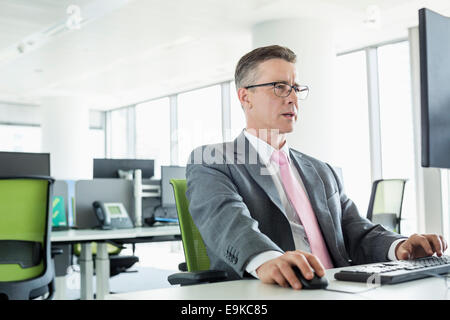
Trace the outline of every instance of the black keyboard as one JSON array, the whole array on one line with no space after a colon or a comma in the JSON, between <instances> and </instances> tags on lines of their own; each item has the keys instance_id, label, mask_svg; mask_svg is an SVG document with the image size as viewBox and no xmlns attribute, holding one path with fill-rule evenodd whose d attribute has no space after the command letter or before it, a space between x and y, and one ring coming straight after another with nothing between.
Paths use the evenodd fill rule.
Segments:
<instances>
[{"instance_id":1,"label":"black keyboard","mask_svg":"<svg viewBox=\"0 0 450 320\"><path fill-rule=\"evenodd\" d=\"M421 258L413 260L406 260L360 265L346 268L334 274L335 279L344 281L365 282L377 278L381 284L391 283L390 284L403 282L428 277L434 275L450 273L450 256L443 256L439 257L433 256L431 257Z\"/></svg>"}]
</instances>

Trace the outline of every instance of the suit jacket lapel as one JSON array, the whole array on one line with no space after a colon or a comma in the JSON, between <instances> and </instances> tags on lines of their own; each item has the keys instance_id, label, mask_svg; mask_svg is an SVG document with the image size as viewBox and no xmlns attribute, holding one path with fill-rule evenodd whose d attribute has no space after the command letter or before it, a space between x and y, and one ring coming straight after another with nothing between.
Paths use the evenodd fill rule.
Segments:
<instances>
[{"instance_id":1,"label":"suit jacket lapel","mask_svg":"<svg viewBox=\"0 0 450 320\"><path fill-rule=\"evenodd\" d=\"M285 210L283 206L277 190L271 176L268 172L266 166L262 162L257 152L248 141L243 132L234 140L234 148L236 157L235 159L236 163L244 164L250 175L267 195L270 199L279 209L286 216Z\"/></svg>"},{"instance_id":2,"label":"suit jacket lapel","mask_svg":"<svg viewBox=\"0 0 450 320\"><path fill-rule=\"evenodd\" d=\"M336 234L333 232L334 228L333 221L327 203L327 197L323 183L320 177L312 165L303 156L296 156L291 150L290 155L301 177L310 201L312 207L315 213L325 241L332 256L334 256L340 252L337 245ZM334 260L336 261L336 256Z\"/></svg>"}]
</instances>

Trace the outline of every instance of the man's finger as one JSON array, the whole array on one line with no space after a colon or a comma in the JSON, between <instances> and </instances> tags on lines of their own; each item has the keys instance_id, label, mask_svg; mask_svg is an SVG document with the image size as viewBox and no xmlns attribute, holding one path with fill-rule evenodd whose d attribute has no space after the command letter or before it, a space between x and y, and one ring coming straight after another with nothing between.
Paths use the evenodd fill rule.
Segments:
<instances>
[{"instance_id":1,"label":"man's finger","mask_svg":"<svg viewBox=\"0 0 450 320\"><path fill-rule=\"evenodd\" d=\"M291 261L299 268L302 274L307 280L311 280L313 278L314 274L313 275L314 270L310 264L304 254L294 254Z\"/></svg>"},{"instance_id":2,"label":"man's finger","mask_svg":"<svg viewBox=\"0 0 450 320\"><path fill-rule=\"evenodd\" d=\"M424 252L425 254L429 256L433 255L434 251L431 247L430 243L426 237L421 235L415 235L417 236L413 236L410 238L413 248L413 252L414 258L420 257L422 255L418 252L421 248Z\"/></svg>"},{"instance_id":3,"label":"man's finger","mask_svg":"<svg viewBox=\"0 0 450 320\"><path fill-rule=\"evenodd\" d=\"M325 275L325 269L320 260L315 255L309 254L310 255L306 255L306 257L309 263L314 270L317 275L317 276L322 277Z\"/></svg>"},{"instance_id":4,"label":"man's finger","mask_svg":"<svg viewBox=\"0 0 450 320\"><path fill-rule=\"evenodd\" d=\"M296 276L290 264L286 263L286 264L282 266L279 268L282 275L287 281L291 287L298 290L302 288L301 282L299 280Z\"/></svg>"},{"instance_id":5,"label":"man's finger","mask_svg":"<svg viewBox=\"0 0 450 320\"><path fill-rule=\"evenodd\" d=\"M426 235L425 237L429 242L431 245L433 252L436 252L438 256L442 256L443 250L443 248L440 237L436 235Z\"/></svg>"},{"instance_id":6,"label":"man's finger","mask_svg":"<svg viewBox=\"0 0 450 320\"><path fill-rule=\"evenodd\" d=\"M444 253L447 249L448 247L448 246L447 242L444 237L440 235L439 237L441 241L443 248Z\"/></svg>"},{"instance_id":7,"label":"man's finger","mask_svg":"<svg viewBox=\"0 0 450 320\"><path fill-rule=\"evenodd\" d=\"M274 266L274 269L272 270L270 275L272 280L282 287L286 287L288 286L287 282L285 278L281 272L280 269Z\"/></svg>"},{"instance_id":8,"label":"man's finger","mask_svg":"<svg viewBox=\"0 0 450 320\"><path fill-rule=\"evenodd\" d=\"M399 249L398 257L396 257L400 260L409 260L411 257L412 250L404 247L403 247Z\"/></svg>"},{"instance_id":9,"label":"man's finger","mask_svg":"<svg viewBox=\"0 0 450 320\"><path fill-rule=\"evenodd\" d=\"M400 242L400 243L398 246L398 252L396 248L396 252L397 254L397 259L402 260L409 260L411 256L412 252L412 247L409 241L405 240L407 241Z\"/></svg>"}]
</instances>

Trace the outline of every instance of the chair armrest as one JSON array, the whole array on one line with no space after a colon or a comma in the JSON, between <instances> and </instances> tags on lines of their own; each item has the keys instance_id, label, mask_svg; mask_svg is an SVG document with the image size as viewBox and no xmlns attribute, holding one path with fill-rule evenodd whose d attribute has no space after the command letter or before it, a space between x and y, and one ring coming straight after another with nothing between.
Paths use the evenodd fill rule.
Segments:
<instances>
[{"instance_id":1,"label":"chair armrest","mask_svg":"<svg viewBox=\"0 0 450 320\"><path fill-rule=\"evenodd\" d=\"M205 271L186 272L182 272L173 274L167 277L170 284L175 285L180 284L181 286L186 285L190 285L211 282L223 281L227 279L227 274L225 271L215 270L203 270Z\"/></svg>"}]
</instances>

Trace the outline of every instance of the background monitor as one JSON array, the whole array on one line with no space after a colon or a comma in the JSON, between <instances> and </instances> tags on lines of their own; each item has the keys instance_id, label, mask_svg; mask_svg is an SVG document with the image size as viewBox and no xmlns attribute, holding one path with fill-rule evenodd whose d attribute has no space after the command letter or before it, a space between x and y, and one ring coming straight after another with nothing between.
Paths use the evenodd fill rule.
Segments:
<instances>
[{"instance_id":1,"label":"background monitor","mask_svg":"<svg viewBox=\"0 0 450 320\"><path fill-rule=\"evenodd\" d=\"M11 152L0 152L0 177L25 176L31 175L44 176L50 176L50 153L33 153Z\"/></svg>"},{"instance_id":2,"label":"background monitor","mask_svg":"<svg viewBox=\"0 0 450 320\"><path fill-rule=\"evenodd\" d=\"M119 178L118 171L119 169L125 171L140 169L142 170L142 179L151 179L154 175L154 160L132 159L94 159L93 168L93 178Z\"/></svg>"},{"instance_id":3,"label":"background monitor","mask_svg":"<svg viewBox=\"0 0 450 320\"><path fill-rule=\"evenodd\" d=\"M449 87L450 81L450 19L427 9L420 9L419 15L420 70L421 76L421 122L422 150L422 167L450 168L450 91Z\"/></svg>"},{"instance_id":4,"label":"background monitor","mask_svg":"<svg viewBox=\"0 0 450 320\"><path fill-rule=\"evenodd\" d=\"M170 179L186 179L186 167L176 166L161 166L161 206L164 208L168 208L175 207L175 201L174 197L173 188L170 184Z\"/></svg>"}]
</instances>

